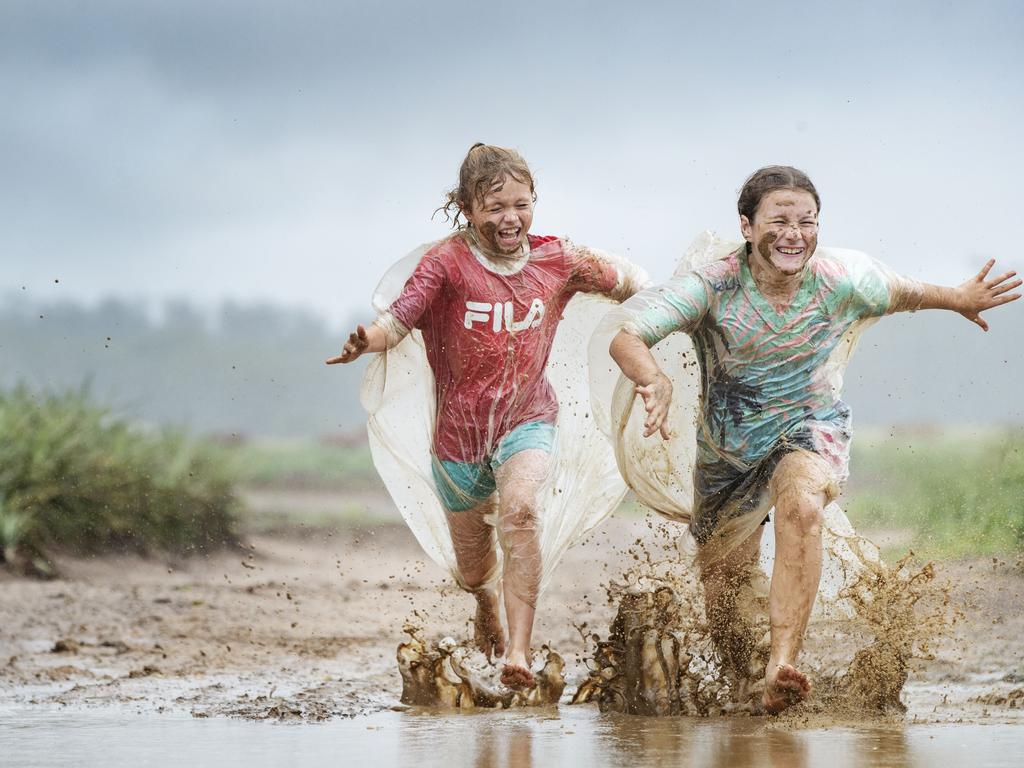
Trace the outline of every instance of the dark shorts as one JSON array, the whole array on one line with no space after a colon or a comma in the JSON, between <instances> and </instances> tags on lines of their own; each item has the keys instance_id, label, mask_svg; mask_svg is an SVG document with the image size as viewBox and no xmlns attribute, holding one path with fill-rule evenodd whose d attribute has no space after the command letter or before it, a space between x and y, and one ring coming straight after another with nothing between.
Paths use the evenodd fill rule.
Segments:
<instances>
[{"instance_id":1,"label":"dark shorts","mask_svg":"<svg viewBox=\"0 0 1024 768\"><path fill-rule=\"evenodd\" d=\"M770 506L769 484L776 468L783 457L796 450L814 451L814 443L809 433L797 431L791 435L782 437L765 456L750 468L744 471L723 460L711 462L698 462L694 470L694 505L689 529L699 544L705 544L720 524L752 512L763 506L766 512L762 525L770 521L767 512Z\"/></svg>"}]
</instances>

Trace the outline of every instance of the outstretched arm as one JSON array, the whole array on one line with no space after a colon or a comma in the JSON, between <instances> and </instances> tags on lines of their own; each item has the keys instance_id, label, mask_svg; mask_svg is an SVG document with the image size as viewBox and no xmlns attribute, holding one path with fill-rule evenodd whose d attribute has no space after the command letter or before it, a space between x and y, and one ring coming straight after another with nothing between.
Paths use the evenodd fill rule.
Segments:
<instances>
[{"instance_id":1,"label":"outstretched arm","mask_svg":"<svg viewBox=\"0 0 1024 768\"><path fill-rule=\"evenodd\" d=\"M642 268L623 258L614 254L574 244L566 238L562 238L563 245L573 262L572 273L569 284L574 291L600 294L620 303L637 293L648 281L648 276Z\"/></svg>"},{"instance_id":2,"label":"outstretched arm","mask_svg":"<svg viewBox=\"0 0 1024 768\"><path fill-rule=\"evenodd\" d=\"M414 328L425 311L439 296L446 279L445 251L432 247L419 260L398 297L368 328L358 324L355 332L350 335L340 355L326 360L327 365L352 362L364 353L379 353L395 347Z\"/></svg>"},{"instance_id":3,"label":"outstretched arm","mask_svg":"<svg viewBox=\"0 0 1024 768\"><path fill-rule=\"evenodd\" d=\"M345 344L341 355L325 360L328 365L352 362L365 352L378 353L396 346L412 329L426 310L438 297L444 284L446 276L442 252L430 250L417 264L398 297L385 312L381 313L369 328L359 324Z\"/></svg>"},{"instance_id":4,"label":"outstretched arm","mask_svg":"<svg viewBox=\"0 0 1024 768\"><path fill-rule=\"evenodd\" d=\"M660 368L644 341L637 336L626 331L620 331L611 342L609 353L622 370L624 375L636 384L636 391L643 398L647 415L644 424L644 436L648 437L659 431L664 439L669 439L667 417L672 395L672 383Z\"/></svg>"},{"instance_id":5,"label":"outstretched arm","mask_svg":"<svg viewBox=\"0 0 1024 768\"><path fill-rule=\"evenodd\" d=\"M362 325L357 325L356 331L350 334L349 339L345 344L341 355L327 359L325 363L329 365L352 362L365 352L375 353L384 351L387 347L386 333L376 324L371 324L368 329Z\"/></svg>"},{"instance_id":6,"label":"outstretched arm","mask_svg":"<svg viewBox=\"0 0 1024 768\"><path fill-rule=\"evenodd\" d=\"M1008 293L1022 285L1021 279L1012 280L1016 275L1016 271L1009 271L989 280L988 275L995 262L993 258L975 275L957 287L946 287L926 284L922 285L922 296L918 309L945 309L957 312L986 331L989 324L980 316L980 312L1020 299L1021 293Z\"/></svg>"}]
</instances>

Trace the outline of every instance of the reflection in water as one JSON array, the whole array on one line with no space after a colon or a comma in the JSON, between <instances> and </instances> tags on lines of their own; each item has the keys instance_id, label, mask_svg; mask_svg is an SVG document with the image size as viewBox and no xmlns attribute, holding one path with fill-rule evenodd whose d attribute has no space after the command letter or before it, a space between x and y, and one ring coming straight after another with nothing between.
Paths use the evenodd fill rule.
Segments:
<instances>
[{"instance_id":1,"label":"reflection in water","mask_svg":"<svg viewBox=\"0 0 1024 768\"><path fill-rule=\"evenodd\" d=\"M602 718L606 727L601 730L600 753L610 765L629 765L663 761L673 765L715 768L808 768L811 764L807 733L766 729L761 718L729 718L713 719L667 718L607 715Z\"/></svg>"},{"instance_id":2,"label":"reflection in water","mask_svg":"<svg viewBox=\"0 0 1024 768\"><path fill-rule=\"evenodd\" d=\"M396 735L403 768L471 766L475 768L542 768L553 765L669 765L699 768L808 768L825 765L829 768L883 768L934 765L912 743L905 728L861 728L838 725L791 730L778 722L756 717L689 718L633 716L597 713L594 708L562 708L512 718L499 713L455 714L440 710L410 712L403 716ZM976 754L984 753L987 745L974 741Z\"/></svg>"},{"instance_id":3,"label":"reflection in water","mask_svg":"<svg viewBox=\"0 0 1024 768\"><path fill-rule=\"evenodd\" d=\"M750 733L736 728L723 728L716 731L713 735L711 743L711 768L733 768L737 766L759 766L764 765L765 752L763 739L754 739Z\"/></svg>"},{"instance_id":4,"label":"reflection in water","mask_svg":"<svg viewBox=\"0 0 1024 768\"><path fill-rule=\"evenodd\" d=\"M502 729L485 728L478 732L475 758L472 764L477 768L533 768L532 749L533 732L531 728L520 724L513 724L510 728Z\"/></svg>"},{"instance_id":5,"label":"reflection in water","mask_svg":"<svg viewBox=\"0 0 1024 768\"><path fill-rule=\"evenodd\" d=\"M516 727L507 732L508 746L507 750L508 758L505 768L532 768L532 730L527 727ZM484 768L488 765L493 765L493 763L483 764L478 763L479 768Z\"/></svg>"},{"instance_id":6,"label":"reflection in water","mask_svg":"<svg viewBox=\"0 0 1024 768\"><path fill-rule=\"evenodd\" d=\"M454 714L449 710L416 709L403 716L396 734L400 752L400 765L406 768L421 768L437 765L453 768L457 766L471 766L475 768L534 768L534 741L538 722L544 722L543 716L514 720L500 718L486 712L473 712L465 714ZM547 764L543 759L535 764L539 767ZM548 716L547 720L557 721L556 717ZM557 710L551 708L550 712L557 715Z\"/></svg>"},{"instance_id":7,"label":"reflection in water","mask_svg":"<svg viewBox=\"0 0 1024 768\"><path fill-rule=\"evenodd\" d=\"M913 757L908 744L906 731L901 730L881 730L869 733L863 734L857 742L856 761L857 768L911 768L916 765L926 765Z\"/></svg>"},{"instance_id":8,"label":"reflection in water","mask_svg":"<svg viewBox=\"0 0 1024 768\"><path fill-rule=\"evenodd\" d=\"M655 760L660 757L682 756L691 753L692 730L687 720L613 714L603 716L606 727L602 732L601 751L609 756L608 763L616 765L631 765L644 760Z\"/></svg>"},{"instance_id":9,"label":"reflection in water","mask_svg":"<svg viewBox=\"0 0 1024 768\"><path fill-rule=\"evenodd\" d=\"M310 768L346 766L396 768L536 768L660 765L699 768L850 768L1019 766L1024 747L1024 730L1018 725L944 725L868 727L837 723L791 730L783 723L757 718L701 718L604 715L587 706L462 714L420 711L389 713L306 726L292 726L218 718L198 719L187 716L141 716L126 712L0 711L0 765L36 768L103 764L104 768L183 765L215 765L219 768L299 765Z\"/></svg>"},{"instance_id":10,"label":"reflection in water","mask_svg":"<svg viewBox=\"0 0 1024 768\"><path fill-rule=\"evenodd\" d=\"M773 768L808 768L809 764L807 743L801 734L775 730L767 733L769 765ZM754 743L752 739L748 743Z\"/></svg>"}]
</instances>

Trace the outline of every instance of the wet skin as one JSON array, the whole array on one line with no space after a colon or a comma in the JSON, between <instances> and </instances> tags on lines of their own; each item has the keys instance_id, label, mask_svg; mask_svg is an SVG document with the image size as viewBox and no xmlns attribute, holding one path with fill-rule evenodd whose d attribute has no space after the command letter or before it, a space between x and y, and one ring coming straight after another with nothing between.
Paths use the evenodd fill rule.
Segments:
<instances>
[{"instance_id":1,"label":"wet skin","mask_svg":"<svg viewBox=\"0 0 1024 768\"><path fill-rule=\"evenodd\" d=\"M470 208L463 211L476 234L478 243L488 256L496 258L507 258L519 255L532 224L534 203L533 193L528 185L507 175L503 181L491 188L482 200L475 201Z\"/></svg>"},{"instance_id":2,"label":"wet skin","mask_svg":"<svg viewBox=\"0 0 1024 768\"><path fill-rule=\"evenodd\" d=\"M752 276L762 293L779 309L783 309L796 293L804 277L806 265L816 250L818 238L817 207L812 194L801 190L783 189L773 191L763 197L752 220L744 216L740 217L741 230L746 240L753 246L749 261Z\"/></svg>"},{"instance_id":3,"label":"wet skin","mask_svg":"<svg viewBox=\"0 0 1024 768\"><path fill-rule=\"evenodd\" d=\"M766 712L773 715L779 714L787 708L804 700L811 693L811 684L807 676L789 664L774 666L770 664L766 671L766 684L762 702Z\"/></svg>"},{"instance_id":4,"label":"wet skin","mask_svg":"<svg viewBox=\"0 0 1024 768\"><path fill-rule=\"evenodd\" d=\"M500 621L499 597L496 590L480 589L474 593L477 600L477 608L474 620L474 645L487 657L488 661L503 656L505 652L505 633Z\"/></svg>"}]
</instances>

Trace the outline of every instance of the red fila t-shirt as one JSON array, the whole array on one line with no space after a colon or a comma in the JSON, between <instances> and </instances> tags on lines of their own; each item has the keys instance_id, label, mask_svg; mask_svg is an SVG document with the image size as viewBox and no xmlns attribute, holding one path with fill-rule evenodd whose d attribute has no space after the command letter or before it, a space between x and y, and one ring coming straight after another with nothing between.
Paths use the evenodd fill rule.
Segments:
<instances>
[{"instance_id":1,"label":"red fila t-shirt","mask_svg":"<svg viewBox=\"0 0 1024 768\"><path fill-rule=\"evenodd\" d=\"M556 237L528 236L530 256L523 266L512 274L498 274L479 260L462 235L454 235L431 248L422 258L389 311L400 323L423 333L427 357L435 379L437 410L433 447L439 460L481 462L491 455L498 442L516 426L533 421L556 422L558 401L544 371L564 307L576 292L609 293L619 279L615 267L584 250L576 252Z\"/></svg>"}]
</instances>

